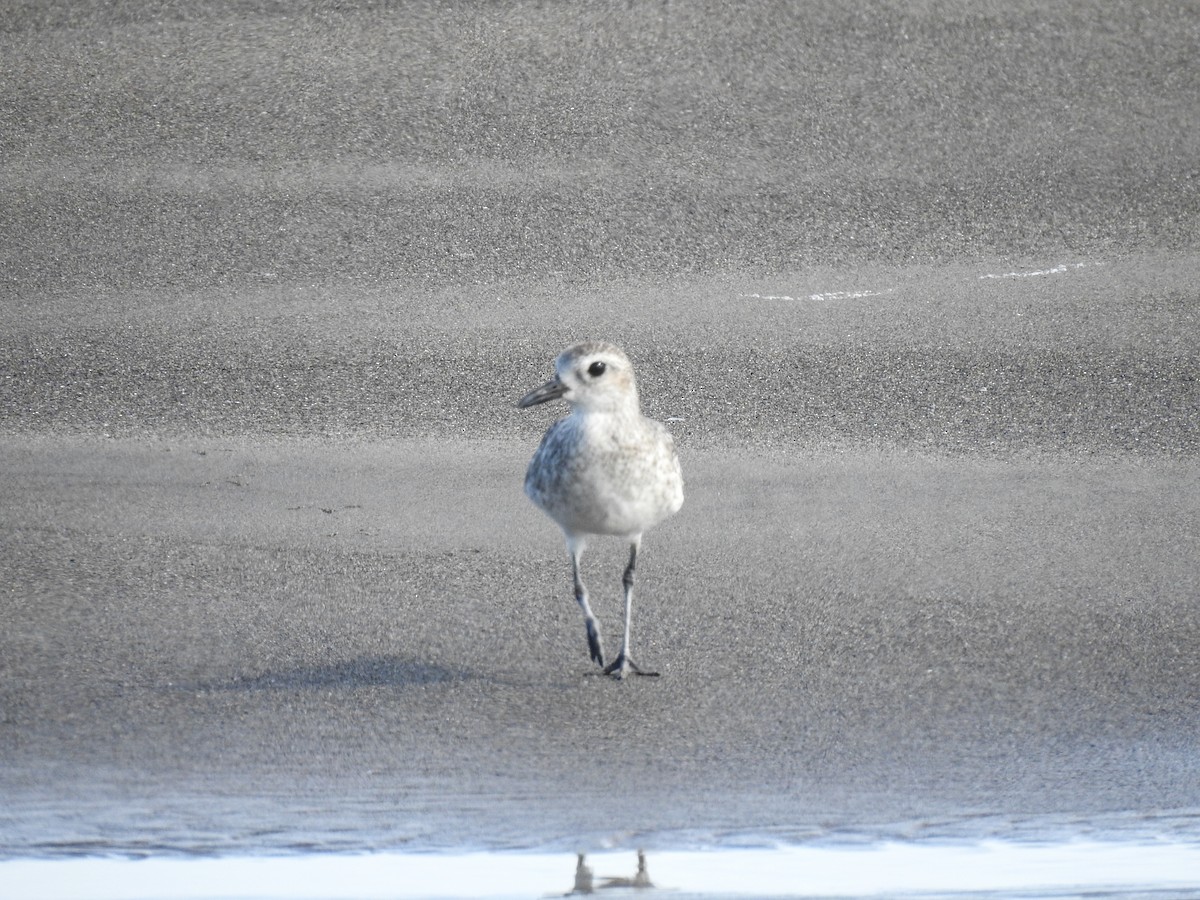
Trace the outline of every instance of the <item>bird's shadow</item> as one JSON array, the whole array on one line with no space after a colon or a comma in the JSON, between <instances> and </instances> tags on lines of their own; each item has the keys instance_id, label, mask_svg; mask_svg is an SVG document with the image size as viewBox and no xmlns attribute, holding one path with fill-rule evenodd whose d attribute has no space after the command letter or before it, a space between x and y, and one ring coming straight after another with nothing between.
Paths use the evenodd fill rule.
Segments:
<instances>
[{"instance_id":1,"label":"bird's shadow","mask_svg":"<svg viewBox=\"0 0 1200 900\"><path fill-rule=\"evenodd\" d=\"M350 690L366 687L388 687L401 688L479 680L480 676L465 669L448 667L422 661L389 656L374 656L322 665L302 666L254 675L236 676L227 679L173 684L174 689L252 693L273 691Z\"/></svg>"}]
</instances>

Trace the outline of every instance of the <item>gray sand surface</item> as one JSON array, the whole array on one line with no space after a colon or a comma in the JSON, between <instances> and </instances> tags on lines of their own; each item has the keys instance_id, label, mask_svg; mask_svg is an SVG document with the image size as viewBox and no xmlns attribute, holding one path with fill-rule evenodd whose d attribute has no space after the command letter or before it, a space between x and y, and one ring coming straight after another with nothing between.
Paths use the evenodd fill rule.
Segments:
<instances>
[{"instance_id":1,"label":"gray sand surface","mask_svg":"<svg viewBox=\"0 0 1200 900\"><path fill-rule=\"evenodd\" d=\"M19 798L132 791L282 796L333 814L335 796L370 808L350 830L361 840L475 841L507 844L685 829L767 829L818 823L1176 808L1197 802L1196 530L1200 485L1194 463L1059 459L949 459L902 451L733 454L709 449L686 455L690 496L685 512L647 539L635 619L636 646L663 676L620 683L592 676L559 536L514 489L528 448L510 441L346 444L265 441L164 443L5 439L3 449L14 476L6 488L5 790ZM612 545L589 556L588 572L603 626L618 633L621 548Z\"/></svg>"},{"instance_id":2,"label":"gray sand surface","mask_svg":"<svg viewBox=\"0 0 1200 900\"><path fill-rule=\"evenodd\" d=\"M0 854L627 844L749 832L797 837L861 827L1018 832L1023 821L1192 821L1200 803L1200 320L1199 13L1173 3L962 4L779 4L752 14L638 0L627 4L353 4L285 11L265 4L44 3L9 9L0 30L0 189L0 465ZM633 640L661 677L616 683L591 672L560 535L520 494L523 466L558 409L515 410L564 344L589 335L619 342L637 364L646 412L671 424L685 465L684 511L645 537ZM617 634L622 547L598 543L585 568L609 642Z\"/></svg>"}]
</instances>

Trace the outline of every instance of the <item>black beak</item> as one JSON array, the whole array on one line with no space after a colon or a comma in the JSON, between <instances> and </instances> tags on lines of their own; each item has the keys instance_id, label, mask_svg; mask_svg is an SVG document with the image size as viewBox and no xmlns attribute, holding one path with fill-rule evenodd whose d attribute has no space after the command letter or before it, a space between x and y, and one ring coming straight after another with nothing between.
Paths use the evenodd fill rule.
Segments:
<instances>
[{"instance_id":1,"label":"black beak","mask_svg":"<svg viewBox=\"0 0 1200 900\"><path fill-rule=\"evenodd\" d=\"M544 384L534 389L522 397L517 404L518 408L525 408L560 398L566 393L567 388L556 376Z\"/></svg>"}]
</instances>

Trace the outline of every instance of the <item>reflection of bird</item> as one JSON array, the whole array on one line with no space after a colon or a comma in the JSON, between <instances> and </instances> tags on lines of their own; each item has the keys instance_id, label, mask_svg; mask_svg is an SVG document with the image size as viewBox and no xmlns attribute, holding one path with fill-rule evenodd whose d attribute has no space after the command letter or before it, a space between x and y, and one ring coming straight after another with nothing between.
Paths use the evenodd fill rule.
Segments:
<instances>
[{"instance_id":1,"label":"reflection of bird","mask_svg":"<svg viewBox=\"0 0 1200 900\"><path fill-rule=\"evenodd\" d=\"M574 887L566 896L574 894L588 894L593 893L593 872L585 863L585 854L578 852Z\"/></svg>"},{"instance_id":2,"label":"reflection of bird","mask_svg":"<svg viewBox=\"0 0 1200 900\"><path fill-rule=\"evenodd\" d=\"M642 532L678 511L683 502L682 474L671 436L663 425L642 415L632 365L624 353L614 345L594 341L575 344L556 357L554 378L523 396L517 405L522 408L560 398L570 403L571 413L548 428L528 468L524 485L528 497L562 527L572 561L575 597L585 616L590 656L606 673L622 679L627 673L646 674L630 658L630 635L633 581ZM624 635L619 656L605 667L599 628L588 602L588 594L580 573L580 559L589 535L611 535L625 538L630 543L630 556L623 578L625 605Z\"/></svg>"},{"instance_id":3,"label":"reflection of bird","mask_svg":"<svg viewBox=\"0 0 1200 900\"><path fill-rule=\"evenodd\" d=\"M648 876L645 854L643 850L638 849L638 868L636 874L632 878L622 877L606 878L601 887L606 888L628 887L639 888L652 888L653 885Z\"/></svg>"}]
</instances>

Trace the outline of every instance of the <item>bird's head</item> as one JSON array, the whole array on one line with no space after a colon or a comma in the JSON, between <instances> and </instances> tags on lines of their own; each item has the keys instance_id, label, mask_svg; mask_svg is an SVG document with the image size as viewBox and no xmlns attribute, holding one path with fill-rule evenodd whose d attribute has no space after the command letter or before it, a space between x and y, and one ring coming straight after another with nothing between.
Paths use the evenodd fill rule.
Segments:
<instances>
[{"instance_id":1,"label":"bird's head","mask_svg":"<svg viewBox=\"0 0 1200 900\"><path fill-rule=\"evenodd\" d=\"M558 356L555 363L555 376L520 399L518 407L523 408L560 398L564 399L573 407L588 412L618 412L638 409L638 396L632 365L626 355L614 345L597 341L587 341L570 346Z\"/></svg>"}]
</instances>

